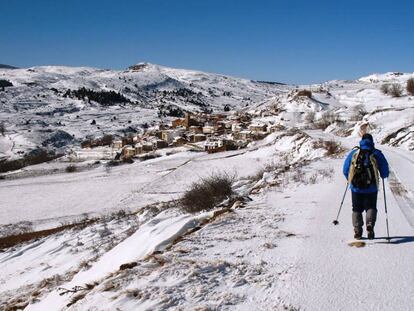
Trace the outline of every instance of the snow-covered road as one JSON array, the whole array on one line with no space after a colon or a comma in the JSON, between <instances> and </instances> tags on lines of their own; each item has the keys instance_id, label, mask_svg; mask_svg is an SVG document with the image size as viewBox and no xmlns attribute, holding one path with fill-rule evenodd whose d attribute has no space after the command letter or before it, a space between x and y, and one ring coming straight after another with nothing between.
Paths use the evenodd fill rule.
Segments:
<instances>
[{"instance_id":1,"label":"snow-covered road","mask_svg":"<svg viewBox=\"0 0 414 311\"><path fill-rule=\"evenodd\" d=\"M285 204L306 209L308 211L296 211L296 218L293 214L288 223L289 230L296 230L309 237L296 245L297 253L293 255L297 259L297 270L292 274L291 279L282 286L280 290L285 293L284 299L294 305L306 310L411 310L414 303L414 268L411 261L414 256L414 230L411 226L413 211L414 175L413 156L411 152L391 147L378 146L385 154L392 170L391 183L396 177L405 188L404 195L406 199L401 202L401 194L392 193L387 180L386 190L391 243L387 242L383 189L378 194L378 217L375 230L377 238L373 241L365 240L366 246L361 248L351 247L347 244L352 240L353 230L351 219L351 196L348 190L338 227L332 224L338 210L346 182L342 174L343 159L333 160L327 164L335 168L335 178L329 183L318 185L314 191L308 185L299 188L297 193L291 197L292 202ZM341 139L342 144L349 148L357 143L357 139ZM320 136L315 132L310 134L315 137ZM292 251L287 248L287 253L292 255ZM308 193L312 193L311 199ZM305 212L306 217L302 217Z\"/></svg>"},{"instance_id":2,"label":"snow-covered road","mask_svg":"<svg viewBox=\"0 0 414 311\"><path fill-rule=\"evenodd\" d=\"M349 192L345 202L339 225L335 226L331 223L335 217L345 185L345 180L341 173L342 160L333 161L336 172L334 181L325 185L319 185L323 191L312 191L312 201L316 204L309 204L309 189L305 187L294 196L295 205L306 206L311 209L308 219L296 219L291 225L309 237L299 245L297 257L297 269L288 283L288 287L284 289L286 293L286 300L306 310L410 310L414 303L414 269L412 263L412 259L414 255L414 230L410 226L388 189L388 211L390 230L393 242L389 243L384 239L386 232L383 196L379 193L378 205L379 211L376 232L377 238L372 241L366 241L367 245L362 248L351 247L346 244L352 239L353 231L351 220L351 202Z\"/></svg>"}]
</instances>

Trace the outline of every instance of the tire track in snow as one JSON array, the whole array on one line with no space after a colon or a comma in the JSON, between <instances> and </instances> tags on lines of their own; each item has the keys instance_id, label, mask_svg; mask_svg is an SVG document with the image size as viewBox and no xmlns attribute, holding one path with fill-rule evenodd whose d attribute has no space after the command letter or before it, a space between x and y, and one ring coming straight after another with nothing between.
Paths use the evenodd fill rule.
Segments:
<instances>
[{"instance_id":1,"label":"tire track in snow","mask_svg":"<svg viewBox=\"0 0 414 311\"><path fill-rule=\"evenodd\" d=\"M395 171L391 167L389 178L389 186L392 193L397 203L404 215L411 227L414 228L414 203L413 196L412 192L407 189L396 175Z\"/></svg>"}]
</instances>

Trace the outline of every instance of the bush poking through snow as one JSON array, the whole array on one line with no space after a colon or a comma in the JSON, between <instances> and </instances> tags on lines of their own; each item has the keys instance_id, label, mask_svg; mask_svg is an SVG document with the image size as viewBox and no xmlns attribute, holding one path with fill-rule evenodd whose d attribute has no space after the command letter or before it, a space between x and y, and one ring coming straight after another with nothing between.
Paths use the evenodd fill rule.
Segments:
<instances>
[{"instance_id":1,"label":"bush poking through snow","mask_svg":"<svg viewBox=\"0 0 414 311\"><path fill-rule=\"evenodd\" d=\"M315 124L316 128L324 130L330 125L334 123L336 121L336 117L334 113L330 111L327 111L323 113L320 120L318 120Z\"/></svg>"},{"instance_id":2,"label":"bush poking through snow","mask_svg":"<svg viewBox=\"0 0 414 311\"><path fill-rule=\"evenodd\" d=\"M407 93L411 95L414 95L414 78L411 78L407 80L406 87Z\"/></svg>"},{"instance_id":3,"label":"bush poking through snow","mask_svg":"<svg viewBox=\"0 0 414 311\"><path fill-rule=\"evenodd\" d=\"M66 167L65 171L68 173L72 173L77 171L77 167L74 165L70 165Z\"/></svg>"},{"instance_id":4,"label":"bush poking through snow","mask_svg":"<svg viewBox=\"0 0 414 311\"><path fill-rule=\"evenodd\" d=\"M62 156L61 154L57 154L41 149L37 149L32 151L28 154L23 157L24 158L9 161L5 161L0 163L0 173L17 170L30 165L34 165L53 160Z\"/></svg>"},{"instance_id":5,"label":"bush poking through snow","mask_svg":"<svg viewBox=\"0 0 414 311\"><path fill-rule=\"evenodd\" d=\"M396 83L393 83L390 87L390 91L389 91L391 96L394 97L401 97L402 95L403 90L400 84Z\"/></svg>"},{"instance_id":6,"label":"bush poking through snow","mask_svg":"<svg viewBox=\"0 0 414 311\"><path fill-rule=\"evenodd\" d=\"M154 153L147 153L143 155L138 158L142 161L145 161L157 158L161 156L161 155Z\"/></svg>"},{"instance_id":7,"label":"bush poking through snow","mask_svg":"<svg viewBox=\"0 0 414 311\"><path fill-rule=\"evenodd\" d=\"M263 168L261 169L260 169L255 173L247 177L247 179L248 179L253 182L256 182L262 179L264 172L265 174L265 169Z\"/></svg>"},{"instance_id":8,"label":"bush poking through snow","mask_svg":"<svg viewBox=\"0 0 414 311\"><path fill-rule=\"evenodd\" d=\"M10 87L14 85L10 82L10 81L2 79L0 81L0 85L1 91L4 91L5 89L5 87Z\"/></svg>"},{"instance_id":9,"label":"bush poking through snow","mask_svg":"<svg viewBox=\"0 0 414 311\"><path fill-rule=\"evenodd\" d=\"M380 88L381 92L385 95L388 95L390 92L390 85L387 83L383 84L382 84Z\"/></svg>"},{"instance_id":10,"label":"bush poking through snow","mask_svg":"<svg viewBox=\"0 0 414 311\"><path fill-rule=\"evenodd\" d=\"M327 152L327 155L335 155L341 152L342 152L341 144L335 141L324 141L324 145L323 145Z\"/></svg>"},{"instance_id":11,"label":"bush poking through snow","mask_svg":"<svg viewBox=\"0 0 414 311\"><path fill-rule=\"evenodd\" d=\"M352 114L350 117L350 121L361 121L363 118L367 113L364 106L361 104L357 104L359 105L355 105L352 109Z\"/></svg>"},{"instance_id":12,"label":"bush poking through snow","mask_svg":"<svg viewBox=\"0 0 414 311\"><path fill-rule=\"evenodd\" d=\"M311 98L312 96L312 92L309 90L303 89L305 90L300 90L296 93L295 97L306 97Z\"/></svg>"},{"instance_id":13,"label":"bush poking through snow","mask_svg":"<svg viewBox=\"0 0 414 311\"><path fill-rule=\"evenodd\" d=\"M304 118L305 122L310 124L314 123L315 119L315 113L314 111L310 111L306 113Z\"/></svg>"},{"instance_id":14,"label":"bush poking through snow","mask_svg":"<svg viewBox=\"0 0 414 311\"><path fill-rule=\"evenodd\" d=\"M199 182L194 182L184 194L180 202L182 207L182 210L189 213L194 213L202 211L210 210L225 199L233 194L232 185L234 181L234 176L231 176L225 173L216 173L208 177L202 178Z\"/></svg>"}]
</instances>

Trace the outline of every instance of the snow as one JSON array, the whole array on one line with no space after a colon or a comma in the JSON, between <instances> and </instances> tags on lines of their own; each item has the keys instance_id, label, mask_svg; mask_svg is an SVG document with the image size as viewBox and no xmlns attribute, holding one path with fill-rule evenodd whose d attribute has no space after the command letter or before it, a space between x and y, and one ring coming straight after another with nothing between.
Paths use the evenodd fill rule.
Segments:
<instances>
[{"instance_id":1,"label":"snow","mask_svg":"<svg viewBox=\"0 0 414 311\"><path fill-rule=\"evenodd\" d=\"M75 286L86 286L86 284L91 284L106 277L111 273L115 273L121 265L139 260L156 251L162 251L174 241L178 237L197 226L200 222L213 215L213 212L206 213L196 216L181 215L173 217L170 212L161 213L138 229L133 235L122 242L106 253L94 264L90 270L82 271L75 275L70 282L62 285L63 288L71 288ZM46 310L50 305L57 309L63 308L68 304L70 297L59 295L59 291L54 291L39 303L30 306L25 310Z\"/></svg>"},{"instance_id":2,"label":"snow","mask_svg":"<svg viewBox=\"0 0 414 311\"><path fill-rule=\"evenodd\" d=\"M357 310L409 310L414 303L413 275L414 181L413 97L405 94L400 98L393 98L380 93L382 83L403 83L414 74L376 74L353 81L330 81L320 85L300 86L312 90L312 98L295 98L294 86L271 86L247 80L144 63L139 70L120 71L49 66L0 72L16 85L0 97L5 104L0 112L0 121L6 120L6 136L0 136L0 157L18 157L18 151L28 151L43 141L46 128L57 129L56 122L63 118L66 123L65 130L79 138L104 133L84 121L95 119L108 131L118 131L130 118L149 123L158 119L152 95L138 106L116 106L108 108L78 100L64 99L48 91L52 86L62 90L84 86L96 89L119 90L136 85L141 89L147 87L157 91L187 88L206 95L209 90L220 97L207 96L208 105L219 110L226 104L251 112L254 124L267 124L287 128L270 134L263 140L250 143L246 149L210 154L177 148L169 155L163 150L158 158L108 169L92 161L75 164L83 169L75 173L64 173L68 158L26 168L0 181L0 227L2 236L23 230L40 230L95 216L100 217L88 226L72 229L7 248L0 252L0 307L17 307L28 310ZM344 156L359 140L358 132L361 122L367 122L376 142L390 163L391 174L385 185L391 243L387 242L382 188L378 197L378 217L375 240L363 240L365 247L352 247L351 196L348 191L337 227L333 225L346 183L341 171ZM192 183L215 172L225 172L235 176L234 190L240 199L231 208L218 216L211 211L192 214L183 213L175 203ZM313 123L305 120L306 114L315 113L316 122L328 110L338 119L325 130L313 129ZM37 114L68 106L81 109L75 113L52 114L49 119ZM330 156L321 141L336 141L346 150ZM69 290L79 285L78 293L61 295L59 287ZM36 102L32 98L39 91L47 98ZM363 121L355 114L360 109L366 111ZM179 107L189 108L185 100L177 99ZM128 269L120 270L120 265L133 263ZM110 123L114 114L121 124ZM38 123L34 126L28 125L20 119ZM27 86L27 82L36 82L32 89Z\"/></svg>"},{"instance_id":3,"label":"snow","mask_svg":"<svg viewBox=\"0 0 414 311\"><path fill-rule=\"evenodd\" d=\"M383 195L379 192L378 203L378 219L376 227L376 234L381 240L367 241L367 247L357 249L349 247L347 243L351 240L352 233L350 192L347 196L338 226L333 226L332 221L336 217L336 213L340 203L340 194L345 188L345 180L340 171L342 160L337 160L331 164L336 168L335 180L315 186L320 189L323 187L323 191L313 190L308 187L304 187L291 198L291 205L304 210L292 219L292 223L288 225L289 229L309 237L294 248L295 256L298 260L296 265L298 270L292 275L287 288L281 288L285 293L285 299L296 306L304 306L310 310L406 310L413 303L414 291L411 285L413 278L411 259L414 254L412 230L403 214L396 203L388 188L386 189L388 198L388 215L390 223L390 233L393 239L391 244L384 239L386 232ZM312 192L312 200L310 203L306 194ZM289 201L284 203L289 206Z\"/></svg>"}]
</instances>

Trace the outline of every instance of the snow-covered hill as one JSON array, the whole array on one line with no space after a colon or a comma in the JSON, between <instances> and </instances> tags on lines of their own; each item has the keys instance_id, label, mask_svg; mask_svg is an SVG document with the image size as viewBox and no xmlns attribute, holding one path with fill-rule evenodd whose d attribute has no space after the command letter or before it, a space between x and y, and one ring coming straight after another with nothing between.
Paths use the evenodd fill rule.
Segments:
<instances>
[{"instance_id":1,"label":"snow-covered hill","mask_svg":"<svg viewBox=\"0 0 414 311\"><path fill-rule=\"evenodd\" d=\"M409 310L414 303L412 282L414 271L410 261L413 255L414 193L414 97L404 90L405 83L413 74L378 74L352 81L337 80L315 85L292 86L252 81L194 71L168 68L149 64L138 64L124 71L103 70L90 68L40 67L26 69L0 70L0 77L14 84L1 93L0 121L5 122L4 136L0 134L0 157L15 157L50 140L53 135L66 138L61 148L77 144L86 136L140 130L141 124L174 118L166 116L168 109L222 111L225 105L251 115L252 122L276 125L277 130L262 140L252 142L244 149L212 154L177 148L155 159L109 168L95 161L79 163L80 171L68 174L62 167L67 164L54 161L26 168L27 175L4 176L0 183L0 307L9 310L326 310ZM358 143L360 132L364 129L373 134L377 148L381 149L390 163L391 175L385 184L391 238L391 243L385 242L384 196L380 191L378 205L377 240L369 241L360 249L350 248L347 243L353 235L350 194L346 196L339 226L333 226L346 183L341 171L345 153ZM182 210L178 201L192 183L218 172L225 172L235 177L233 188L235 195L226 199L210 211L190 214ZM75 97L73 92L82 88L98 91L113 91L105 104ZM386 83L398 83L403 90L401 98L383 94L380 88Z\"/></svg>"},{"instance_id":2,"label":"snow-covered hill","mask_svg":"<svg viewBox=\"0 0 414 311\"><path fill-rule=\"evenodd\" d=\"M14 70L0 69L0 79L9 81L14 85L0 92L0 123L4 123L9 141L0 142L1 153L12 142L13 148L7 155L17 155L43 145L54 148L58 145L72 145L77 144L88 136L101 136L105 134L116 134L120 135L142 131L143 127L163 120L167 121L174 117L183 116L184 111L222 111L226 105L231 109L238 109L261 101L284 90L282 85L263 83L220 75L187 70L169 68L146 63L135 65L124 71L120 71L80 67L75 68L69 67L48 66ZM99 92L113 92L120 94L122 98L112 98L106 93L107 101L100 103L89 99L85 96L70 95L68 91L76 91L83 88ZM54 146L50 146L50 140L59 142ZM59 129L60 136L54 136Z\"/></svg>"}]
</instances>

